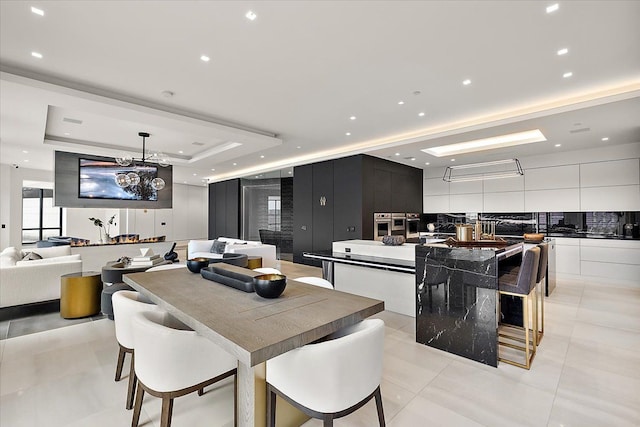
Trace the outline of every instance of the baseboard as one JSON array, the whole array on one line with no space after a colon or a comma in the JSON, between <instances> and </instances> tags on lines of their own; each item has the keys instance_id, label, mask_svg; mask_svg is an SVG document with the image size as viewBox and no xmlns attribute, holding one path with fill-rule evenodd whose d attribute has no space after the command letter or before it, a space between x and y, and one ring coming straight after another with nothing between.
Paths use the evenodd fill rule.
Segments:
<instances>
[{"instance_id":1,"label":"baseboard","mask_svg":"<svg viewBox=\"0 0 640 427\"><path fill-rule=\"evenodd\" d=\"M10 320L34 315L38 314L42 314L60 311L60 299L48 301L0 308L0 321Z\"/></svg>"}]
</instances>

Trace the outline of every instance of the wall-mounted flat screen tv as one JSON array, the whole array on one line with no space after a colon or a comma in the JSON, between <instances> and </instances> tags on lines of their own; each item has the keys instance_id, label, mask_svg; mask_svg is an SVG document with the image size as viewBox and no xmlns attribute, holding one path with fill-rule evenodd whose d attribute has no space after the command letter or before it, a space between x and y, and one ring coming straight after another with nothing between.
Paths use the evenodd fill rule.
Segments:
<instances>
[{"instance_id":1,"label":"wall-mounted flat screen tv","mask_svg":"<svg viewBox=\"0 0 640 427\"><path fill-rule=\"evenodd\" d=\"M114 161L79 158L79 198L86 199L99 199L145 201L158 201L158 193L149 183L158 176L158 171L157 166L151 165L139 165L121 166ZM117 184L115 179L118 174L128 174L134 171L140 178L140 183L136 185L132 186L121 187Z\"/></svg>"}]
</instances>

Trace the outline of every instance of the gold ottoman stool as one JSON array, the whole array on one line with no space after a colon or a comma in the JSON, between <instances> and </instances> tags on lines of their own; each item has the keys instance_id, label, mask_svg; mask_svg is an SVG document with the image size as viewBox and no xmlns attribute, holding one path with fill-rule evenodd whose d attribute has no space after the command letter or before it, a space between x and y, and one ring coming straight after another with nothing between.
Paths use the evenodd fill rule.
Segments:
<instances>
[{"instance_id":1,"label":"gold ottoman stool","mask_svg":"<svg viewBox=\"0 0 640 427\"><path fill-rule=\"evenodd\" d=\"M262 257L260 256L248 256L248 263L247 268L250 269L261 268L262 266Z\"/></svg>"},{"instance_id":2,"label":"gold ottoman stool","mask_svg":"<svg viewBox=\"0 0 640 427\"><path fill-rule=\"evenodd\" d=\"M100 312L101 293L103 289L100 272L89 271L66 274L61 276L60 316L64 318L77 318L84 317L96 314Z\"/></svg>"}]
</instances>

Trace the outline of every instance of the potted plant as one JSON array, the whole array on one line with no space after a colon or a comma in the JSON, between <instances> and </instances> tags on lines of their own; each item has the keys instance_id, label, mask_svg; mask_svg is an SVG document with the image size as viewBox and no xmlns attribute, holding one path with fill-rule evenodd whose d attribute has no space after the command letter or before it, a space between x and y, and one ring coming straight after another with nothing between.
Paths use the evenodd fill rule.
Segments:
<instances>
[{"instance_id":1,"label":"potted plant","mask_svg":"<svg viewBox=\"0 0 640 427\"><path fill-rule=\"evenodd\" d=\"M99 227L100 235L100 243L107 243L110 239L110 225L116 225L115 220L116 215L114 214L105 224L102 220L98 218L90 217L89 220L92 221L95 226Z\"/></svg>"}]
</instances>

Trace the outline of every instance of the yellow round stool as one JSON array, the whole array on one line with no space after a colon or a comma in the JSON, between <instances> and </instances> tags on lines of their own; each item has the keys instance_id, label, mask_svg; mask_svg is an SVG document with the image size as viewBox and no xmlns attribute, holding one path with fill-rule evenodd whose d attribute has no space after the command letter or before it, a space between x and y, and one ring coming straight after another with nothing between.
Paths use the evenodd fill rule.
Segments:
<instances>
[{"instance_id":1,"label":"yellow round stool","mask_svg":"<svg viewBox=\"0 0 640 427\"><path fill-rule=\"evenodd\" d=\"M101 293L103 288L101 280L101 273L93 271L66 274L61 276L60 316L64 318L77 318L84 317L96 314L100 312Z\"/></svg>"}]
</instances>

